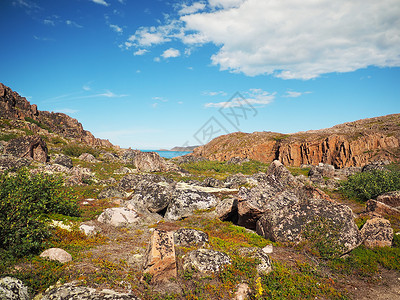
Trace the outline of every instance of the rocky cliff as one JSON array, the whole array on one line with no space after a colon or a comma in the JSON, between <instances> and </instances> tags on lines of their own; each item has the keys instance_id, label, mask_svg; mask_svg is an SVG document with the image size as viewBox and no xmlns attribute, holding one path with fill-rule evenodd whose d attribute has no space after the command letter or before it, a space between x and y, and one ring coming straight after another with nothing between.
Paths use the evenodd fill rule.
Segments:
<instances>
[{"instance_id":1,"label":"rocky cliff","mask_svg":"<svg viewBox=\"0 0 400 300\"><path fill-rule=\"evenodd\" d=\"M192 155L213 160L225 161L235 157L247 158L267 163L277 160L288 166L299 166L303 164L310 164L315 165L319 163L331 164L338 168L357 166L363 166L369 163L380 160L400 161L400 113L385 116L361 120L337 125L332 128L287 134L268 132L243 133L239 132L221 136L216 138L207 144L196 148Z\"/></svg>"},{"instance_id":2,"label":"rocky cliff","mask_svg":"<svg viewBox=\"0 0 400 300\"><path fill-rule=\"evenodd\" d=\"M91 132L84 130L81 123L65 114L38 110L36 105L31 105L25 98L20 96L17 92L13 91L8 87L0 83L0 118L12 120L27 120L28 117L31 122L31 127L35 127L39 124L42 128L46 128L53 132L58 134L66 138L70 138L82 143L83 143L93 146L100 146L111 147L112 145L109 141L97 138L95 138Z\"/></svg>"}]
</instances>

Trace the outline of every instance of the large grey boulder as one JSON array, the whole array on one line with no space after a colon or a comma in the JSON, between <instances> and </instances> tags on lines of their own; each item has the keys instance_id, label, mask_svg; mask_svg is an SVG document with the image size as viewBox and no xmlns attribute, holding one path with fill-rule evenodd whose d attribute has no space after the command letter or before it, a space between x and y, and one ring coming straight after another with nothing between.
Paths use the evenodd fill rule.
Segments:
<instances>
[{"instance_id":1,"label":"large grey boulder","mask_svg":"<svg viewBox=\"0 0 400 300\"><path fill-rule=\"evenodd\" d=\"M39 136L24 136L12 140L6 145L4 149L4 153L20 158L31 158L34 160L39 161L45 163L48 159L48 149L45 141Z\"/></svg>"},{"instance_id":2,"label":"large grey boulder","mask_svg":"<svg viewBox=\"0 0 400 300\"><path fill-rule=\"evenodd\" d=\"M121 189L117 187L111 186L112 187L107 187L100 192L98 196L99 199L112 198L122 198L126 197L126 192Z\"/></svg>"},{"instance_id":3,"label":"large grey boulder","mask_svg":"<svg viewBox=\"0 0 400 300\"><path fill-rule=\"evenodd\" d=\"M89 162L91 163L95 163L99 162L92 154L88 153L84 153L82 154L77 158L83 161Z\"/></svg>"},{"instance_id":4,"label":"large grey boulder","mask_svg":"<svg viewBox=\"0 0 400 300\"><path fill-rule=\"evenodd\" d=\"M179 246L188 247L197 246L201 246L207 243L208 243L208 235L204 232L198 230L187 228L182 228L173 233L175 245Z\"/></svg>"},{"instance_id":5,"label":"large grey boulder","mask_svg":"<svg viewBox=\"0 0 400 300\"><path fill-rule=\"evenodd\" d=\"M130 191L135 190L142 181L146 181L152 183L158 183L162 182L173 183L174 181L163 176L156 174L128 174L121 179L117 187L125 191Z\"/></svg>"},{"instance_id":6,"label":"large grey boulder","mask_svg":"<svg viewBox=\"0 0 400 300\"><path fill-rule=\"evenodd\" d=\"M140 152L135 155L134 160L134 164L139 171L144 172L158 172L167 171L167 166L165 160L159 156L159 154L155 152Z\"/></svg>"},{"instance_id":7,"label":"large grey boulder","mask_svg":"<svg viewBox=\"0 0 400 300\"><path fill-rule=\"evenodd\" d=\"M67 167L69 169L73 168L73 163L71 158L66 155L60 154L62 155L57 155L54 160L54 163L60 165Z\"/></svg>"},{"instance_id":8,"label":"large grey boulder","mask_svg":"<svg viewBox=\"0 0 400 300\"><path fill-rule=\"evenodd\" d=\"M392 192L388 192L379 196L378 196L376 200L385 204L389 206L393 207L397 209L400 209L400 191L390 191Z\"/></svg>"},{"instance_id":9,"label":"large grey boulder","mask_svg":"<svg viewBox=\"0 0 400 300\"><path fill-rule=\"evenodd\" d=\"M19 158L9 155L1 155L0 158L0 172L6 171L9 170L16 170L26 166L29 166L31 163L31 159L25 158Z\"/></svg>"},{"instance_id":10,"label":"large grey boulder","mask_svg":"<svg viewBox=\"0 0 400 300\"><path fill-rule=\"evenodd\" d=\"M215 196L211 194L205 192L186 190L177 190L172 201L167 208L165 215L165 219L170 220L178 220L189 216L193 214L198 210L205 210L213 208L217 205L217 201Z\"/></svg>"},{"instance_id":11,"label":"large grey boulder","mask_svg":"<svg viewBox=\"0 0 400 300\"><path fill-rule=\"evenodd\" d=\"M353 213L349 207L335 202L323 199L310 199L295 203L290 203L275 210L267 211L263 215L257 222L256 230L258 234L273 241L294 243L296 244L303 240L307 240L307 233L315 232L318 228L322 228L321 234L325 235L326 240L333 244L341 253L345 253L357 247L361 242L361 235L354 221L354 217Z\"/></svg>"},{"instance_id":12,"label":"large grey boulder","mask_svg":"<svg viewBox=\"0 0 400 300\"><path fill-rule=\"evenodd\" d=\"M73 282L71 283L67 283L61 286L57 287L51 288L43 294L41 300L138 300L140 299L131 294L123 293L119 293L112 290L106 290L98 291L93 288L82 286L77 286L77 283Z\"/></svg>"},{"instance_id":13,"label":"large grey boulder","mask_svg":"<svg viewBox=\"0 0 400 300\"><path fill-rule=\"evenodd\" d=\"M184 258L183 270L196 270L202 273L213 273L222 270L224 266L231 263L230 257L225 253L209 249L200 249L189 252Z\"/></svg>"},{"instance_id":14,"label":"large grey boulder","mask_svg":"<svg viewBox=\"0 0 400 300\"><path fill-rule=\"evenodd\" d=\"M5 277L0 279L0 299L9 300L28 300L30 299L28 291L28 289L23 283L21 280L10 277Z\"/></svg>"},{"instance_id":15,"label":"large grey boulder","mask_svg":"<svg viewBox=\"0 0 400 300\"><path fill-rule=\"evenodd\" d=\"M139 222L140 218L138 214L133 210L127 208L121 207L116 207L114 208L109 208L104 211L98 218L98 221L102 223L111 225L116 227L127 226L131 224L135 224Z\"/></svg>"},{"instance_id":16,"label":"large grey boulder","mask_svg":"<svg viewBox=\"0 0 400 300\"><path fill-rule=\"evenodd\" d=\"M380 247L385 247L385 246L389 247L392 245L393 235L394 234L390 221L382 218L374 218L367 221L364 225L361 230L361 234L363 241L364 245L369 248Z\"/></svg>"}]
</instances>

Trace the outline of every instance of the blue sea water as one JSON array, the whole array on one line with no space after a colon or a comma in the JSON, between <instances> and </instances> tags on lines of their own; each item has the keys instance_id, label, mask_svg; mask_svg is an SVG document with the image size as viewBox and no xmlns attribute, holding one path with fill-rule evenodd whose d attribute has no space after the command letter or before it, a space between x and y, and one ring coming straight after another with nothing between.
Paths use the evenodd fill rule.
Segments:
<instances>
[{"instance_id":1,"label":"blue sea water","mask_svg":"<svg viewBox=\"0 0 400 300\"><path fill-rule=\"evenodd\" d=\"M140 150L143 152L154 152L158 153L161 157L168 158L168 159L176 157L185 155L190 153L193 151L168 151L150 150Z\"/></svg>"}]
</instances>

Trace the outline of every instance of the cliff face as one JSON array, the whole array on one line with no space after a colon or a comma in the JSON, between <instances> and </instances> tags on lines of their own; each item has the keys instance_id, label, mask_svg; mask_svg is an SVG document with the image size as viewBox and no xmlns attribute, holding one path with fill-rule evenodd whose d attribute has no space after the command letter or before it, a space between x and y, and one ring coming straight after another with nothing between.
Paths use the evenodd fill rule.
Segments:
<instances>
[{"instance_id":1,"label":"cliff face","mask_svg":"<svg viewBox=\"0 0 400 300\"><path fill-rule=\"evenodd\" d=\"M243 133L234 133L218 137L209 143L194 150L193 155L210 159L224 161L234 157L248 158L268 163L276 159L288 166L299 166L303 164L311 164L315 165L321 162L333 165L337 168L356 166L362 166L374 161L381 160L400 161L400 113L386 116L368 119L337 125L332 128L284 135L279 133L267 132L257 132L249 134Z\"/></svg>"},{"instance_id":2,"label":"cliff face","mask_svg":"<svg viewBox=\"0 0 400 300\"><path fill-rule=\"evenodd\" d=\"M52 131L66 138L72 138L79 142L94 146L99 146L112 147L113 145L107 140L95 138L91 132L84 130L82 124L75 119L68 116L68 115L61 113L56 113L38 110L36 105L32 105L23 97L9 88L0 83L0 118L15 120L25 120L25 118L30 118L44 125Z\"/></svg>"}]
</instances>

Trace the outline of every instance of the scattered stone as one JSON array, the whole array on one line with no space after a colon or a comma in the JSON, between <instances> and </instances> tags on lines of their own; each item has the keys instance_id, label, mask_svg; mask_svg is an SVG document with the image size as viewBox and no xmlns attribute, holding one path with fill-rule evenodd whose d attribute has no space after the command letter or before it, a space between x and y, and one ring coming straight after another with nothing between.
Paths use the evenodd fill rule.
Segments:
<instances>
[{"instance_id":1,"label":"scattered stone","mask_svg":"<svg viewBox=\"0 0 400 300\"><path fill-rule=\"evenodd\" d=\"M233 157L227 161L226 164L234 164L241 165L246 162L250 162L250 159L246 158L237 157Z\"/></svg>"},{"instance_id":2,"label":"scattered stone","mask_svg":"<svg viewBox=\"0 0 400 300\"><path fill-rule=\"evenodd\" d=\"M13 156L9 155L1 155L0 158L0 172L2 172L8 170L17 170L23 167L29 166L31 164L31 160L27 158L17 158Z\"/></svg>"},{"instance_id":3,"label":"scattered stone","mask_svg":"<svg viewBox=\"0 0 400 300\"><path fill-rule=\"evenodd\" d=\"M100 192L98 196L99 199L112 198L122 198L126 197L126 192L119 188L118 187L110 186L111 187L107 187Z\"/></svg>"},{"instance_id":4,"label":"scattered stone","mask_svg":"<svg viewBox=\"0 0 400 300\"><path fill-rule=\"evenodd\" d=\"M57 155L54 160L54 163L59 165L67 167L69 169L73 168L73 163L71 158L65 155L61 154L62 155Z\"/></svg>"},{"instance_id":5,"label":"scattered stone","mask_svg":"<svg viewBox=\"0 0 400 300\"><path fill-rule=\"evenodd\" d=\"M139 215L134 211L127 208L121 207L117 207L113 208L109 208L104 211L98 218L98 221L102 223L111 225L117 227L126 226L131 224L138 223L140 220Z\"/></svg>"},{"instance_id":6,"label":"scattered stone","mask_svg":"<svg viewBox=\"0 0 400 300\"><path fill-rule=\"evenodd\" d=\"M127 167L122 167L117 170L113 172L115 173L113 174L127 174L134 173L134 170Z\"/></svg>"},{"instance_id":7,"label":"scattered stone","mask_svg":"<svg viewBox=\"0 0 400 300\"><path fill-rule=\"evenodd\" d=\"M177 269L176 264L174 242L173 233L169 232L163 231L156 229L153 233L150 242L146 255L144 266L144 273L148 273L152 275L151 280L152 283L163 282L167 281L171 278L177 278Z\"/></svg>"},{"instance_id":8,"label":"scattered stone","mask_svg":"<svg viewBox=\"0 0 400 300\"><path fill-rule=\"evenodd\" d=\"M383 203L387 205L395 208L400 209L400 191L392 191L378 196L376 200Z\"/></svg>"},{"instance_id":9,"label":"scattered stone","mask_svg":"<svg viewBox=\"0 0 400 300\"><path fill-rule=\"evenodd\" d=\"M372 212L376 213L380 215L400 215L400 209L395 208L379 201L372 199L371 199L366 202L366 211L368 212Z\"/></svg>"},{"instance_id":10,"label":"scattered stone","mask_svg":"<svg viewBox=\"0 0 400 300\"><path fill-rule=\"evenodd\" d=\"M361 241L361 236L355 223L353 213L349 207L347 206L323 199L309 199L296 203L290 202L286 205L280 207L280 209L269 210L258 220L256 229L257 233L268 239L281 242L298 243L304 239L302 232L307 229L307 226L311 226L314 221L320 223L323 221L331 234L332 242L345 253L353 249L359 245Z\"/></svg>"},{"instance_id":11,"label":"scattered stone","mask_svg":"<svg viewBox=\"0 0 400 300\"><path fill-rule=\"evenodd\" d=\"M246 300L250 298L251 289L250 288L247 283L242 283L238 285L234 300Z\"/></svg>"},{"instance_id":12,"label":"scattered stone","mask_svg":"<svg viewBox=\"0 0 400 300\"><path fill-rule=\"evenodd\" d=\"M248 183L248 180L246 176L240 173L232 175L231 175L226 178L225 183L225 187L230 188L237 189L242 186Z\"/></svg>"},{"instance_id":13,"label":"scattered stone","mask_svg":"<svg viewBox=\"0 0 400 300\"><path fill-rule=\"evenodd\" d=\"M68 299L75 300L140 300L132 294L120 293L116 292L112 290L106 289L99 291L93 288L82 286L77 286L77 282L71 282L58 287L51 288L44 293L41 300L64 300Z\"/></svg>"},{"instance_id":14,"label":"scattered stone","mask_svg":"<svg viewBox=\"0 0 400 300\"><path fill-rule=\"evenodd\" d=\"M200 249L189 252L184 258L183 270L189 270L193 269L198 271L202 273L212 273L220 271L224 266L231 263L230 257L225 253L209 249Z\"/></svg>"},{"instance_id":15,"label":"scattered stone","mask_svg":"<svg viewBox=\"0 0 400 300\"><path fill-rule=\"evenodd\" d=\"M209 161L208 159L201 157L197 157L190 155L192 154L186 154L188 155L181 156L174 159L174 160L178 165L183 164L192 163L194 162Z\"/></svg>"},{"instance_id":16,"label":"scattered stone","mask_svg":"<svg viewBox=\"0 0 400 300\"><path fill-rule=\"evenodd\" d=\"M367 220L361 230L361 237L362 235L364 245L369 248L391 246L393 238L393 231L390 221L382 218L375 218Z\"/></svg>"},{"instance_id":17,"label":"scattered stone","mask_svg":"<svg viewBox=\"0 0 400 300\"><path fill-rule=\"evenodd\" d=\"M89 162L91 163L95 163L99 162L92 154L88 153L84 153L82 154L77 158L83 161Z\"/></svg>"},{"instance_id":18,"label":"scattered stone","mask_svg":"<svg viewBox=\"0 0 400 300\"><path fill-rule=\"evenodd\" d=\"M23 136L12 140L5 146L4 150L4 154L8 154L20 158L31 158L34 160L44 163L48 162L48 151L47 146L44 140L39 136Z\"/></svg>"},{"instance_id":19,"label":"scattered stone","mask_svg":"<svg viewBox=\"0 0 400 300\"><path fill-rule=\"evenodd\" d=\"M224 183L221 181L217 179L211 177L207 177L202 183L201 185L205 187L212 187L217 188L224 187Z\"/></svg>"},{"instance_id":20,"label":"scattered stone","mask_svg":"<svg viewBox=\"0 0 400 300\"><path fill-rule=\"evenodd\" d=\"M214 195L203 192L195 191L182 190L178 190L175 194L175 198L173 200L168 206L164 217L168 220L178 220L192 215L195 211L200 210L205 210L213 208L218 204Z\"/></svg>"},{"instance_id":21,"label":"scattered stone","mask_svg":"<svg viewBox=\"0 0 400 300\"><path fill-rule=\"evenodd\" d=\"M268 245L263 248L262 249L263 252L267 254L269 254L273 253L273 245Z\"/></svg>"},{"instance_id":22,"label":"scattered stone","mask_svg":"<svg viewBox=\"0 0 400 300\"><path fill-rule=\"evenodd\" d=\"M59 261L60 263L64 263L72 261L72 257L69 253L62 249L58 248L51 248L46 250L40 254L40 257L47 258L51 260Z\"/></svg>"},{"instance_id":23,"label":"scattered stone","mask_svg":"<svg viewBox=\"0 0 400 300\"><path fill-rule=\"evenodd\" d=\"M28 288L24 285L22 281L18 279L10 277L5 277L0 279L0 299L9 300L28 300L30 299L28 291Z\"/></svg>"},{"instance_id":24,"label":"scattered stone","mask_svg":"<svg viewBox=\"0 0 400 300\"><path fill-rule=\"evenodd\" d=\"M158 172L167 171L167 166L164 159L160 157L158 153L154 152L140 152L135 154L134 160L134 164L139 171L144 172Z\"/></svg>"},{"instance_id":25,"label":"scattered stone","mask_svg":"<svg viewBox=\"0 0 400 300\"><path fill-rule=\"evenodd\" d=\"M119 159L118 155L117 155L113 153L107 152L103 154L100 157L102 160L110 162L117 161Z\"/></svg>"},{"instance_id":26,"label":"scattered stone","mask_svg":"<svg viewBox=\"0 0 400 300\"><path fill-rule=\"evenodd\" d=\"M362 172L367 172L375 170L382 171L387 171L389 170L385 168L385 164L386 165L390 164L390 161L377 161L370 164L368 164L362 167Z\"/></svg>"},{"instance_id":27,"label":"scattered stone","mask_svg":"<svg viewBox=\"0 0 400 300\"><path fill-rule=\"evenodd\" d=\"M95 226L88 225L84 224L80 225L79 229L87 236L93 235L97 233L98 231Z\"/></svg>"},{"instance_id":28,"label":"scattered stone","mask_svg":"<svg viewBox=\"0 0 400 300\"><path fill-rule=\"evenodd\" d=\"M193 229L186 228L182 228L174 232L174 239L175 245L180 246L189 247L194 246L196 245L201 246L207 243L208 243L208 235L204 232Z\"/></svg>"}]
</instances>

